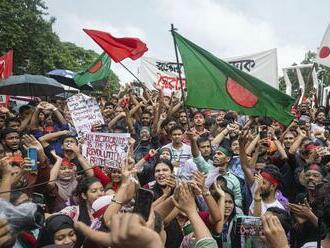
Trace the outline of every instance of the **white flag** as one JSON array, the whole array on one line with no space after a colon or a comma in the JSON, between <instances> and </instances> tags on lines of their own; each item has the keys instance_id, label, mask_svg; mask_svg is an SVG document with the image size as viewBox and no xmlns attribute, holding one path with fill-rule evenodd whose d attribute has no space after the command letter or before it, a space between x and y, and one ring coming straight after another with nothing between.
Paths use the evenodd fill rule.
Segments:
<instances>
[{"instance_id":1,"label":"white flag","mask_svg":"<svg viewBox=\"0 0 330 248\"><path fill-rule=\"evenodd\" d=\"M330 67L330 24L329 24L326 31L321 43L321 44L318 50L317 57L317 63Z\"/></svg>"}]
</instances>

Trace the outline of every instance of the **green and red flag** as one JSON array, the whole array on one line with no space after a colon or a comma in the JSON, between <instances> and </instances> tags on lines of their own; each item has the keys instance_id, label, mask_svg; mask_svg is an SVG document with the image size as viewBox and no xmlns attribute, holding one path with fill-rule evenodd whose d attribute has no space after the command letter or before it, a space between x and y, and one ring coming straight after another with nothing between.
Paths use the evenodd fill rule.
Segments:
<instances>
[{"instance_id":1,"label":"green and red flag","mask_svg":"<svg viewBox=\"0 0 330 248\"><path fill-rule=\"evenodd\" d=\"M79 86L82 86L86 84L106 78L110 73L111 60L108 55L104 52L98 57L99 58L90 65L88 67L85 71L82 71L76 74L74 78L75 83Z\"/></svg>"},{"instance_id":2,"label":"green and red flag","mask_svg":"<svg viewBox=\"0 0 330 248\"><path fill-rule=\"evenodd\" d=\"M274 118L283 124L287 125L292 121L293 117L290 113L291 107L295 100L291 97L281 92L249 74L244 72L216 57L212 54L188 40L176 32L172 31L174 36L182 59L186 79L187 89L187 97L185 101L185 105L201 108L221 109L234 110L246 115L257 116L266 116Z\"/></svg>"}]
</instances>

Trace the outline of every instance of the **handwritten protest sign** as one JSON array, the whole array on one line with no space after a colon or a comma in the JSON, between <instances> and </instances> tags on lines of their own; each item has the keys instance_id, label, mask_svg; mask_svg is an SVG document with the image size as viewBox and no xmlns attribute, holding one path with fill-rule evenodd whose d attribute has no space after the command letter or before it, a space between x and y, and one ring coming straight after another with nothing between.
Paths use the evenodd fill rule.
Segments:
<instances>
[{"instance_id":1,"label":"handwritten protest sign","mask_svg":"<svg viewBox=\"0 0 330 248\"><path fill-rule=\"evenodd\" d=\"M98 105L95 99L90 97L83 94L77 94L67 99L68 108L70 112L72 120L77 132L80 138L84 133L90 133L92 125L99 124L104 124L104 121Z\"/></svg>"},{"instance_id":2,"label":"handwritten protest sign","mask_svg":"<svg viewBox=\"0 0 330 248\"><path fill-rule=\"evenodd\" d=\"M130 136L128 133L87 133L83 135L82 153L92 165L97 166L112 168L119 168L121 162L123 158L127 156L128 148L128 140Z\"/></svg>"}]
</instances>

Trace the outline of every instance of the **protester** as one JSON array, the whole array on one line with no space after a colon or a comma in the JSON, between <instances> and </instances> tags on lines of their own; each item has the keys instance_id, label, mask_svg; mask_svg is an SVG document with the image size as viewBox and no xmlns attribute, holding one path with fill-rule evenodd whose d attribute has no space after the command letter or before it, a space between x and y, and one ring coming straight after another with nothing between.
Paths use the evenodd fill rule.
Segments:
<instances>
[{"instance_id":1,"label":"protester","mask_svg":"<svg viewBox=\"0 0 330 248\"><path fill-rule=\"evenodd\" d=\"M249 116L230 110L215 110L191 108L182 105L182 101L173 94L166 93L159 87L153 92L143 89L142 94L135 94L131 85L127 85L110 97L103 97L93 103L103 121L88 124L89 130L85 129L90 119L83 115L79 121L86 121L79 127L72 105L72 99L61 101L42 101L35 104L22 106L18 114L10 108L0 108L1 145L0 150L0 198L11 202L17 209L24 203L38 204L45 211L46 221L39 228L20 230L12 235L8 230L14 226L11 218L1 215L0 222L0 247L41 247L47 245L66 245L70 247L183 247L239 247L237 241L242 239L250 247L288 247L297 248L320 244L327 248L329 241L329 202L322 201L326 206L320 207L320 188L329 181L330 138L327 120L329 115L323 108L311 105L309 100L295 106L297 119L286 126L271 118L260 116ZM238 227L240 219L252 219L263 226L255 226L263 231L263 236L246 224L241 224L253 234L243 236ZM145 195L138 193L146 189ZM82 104L80 110L87 107ZM37 159L33 160L34 151Z\"/></svg>"}]
</instances>

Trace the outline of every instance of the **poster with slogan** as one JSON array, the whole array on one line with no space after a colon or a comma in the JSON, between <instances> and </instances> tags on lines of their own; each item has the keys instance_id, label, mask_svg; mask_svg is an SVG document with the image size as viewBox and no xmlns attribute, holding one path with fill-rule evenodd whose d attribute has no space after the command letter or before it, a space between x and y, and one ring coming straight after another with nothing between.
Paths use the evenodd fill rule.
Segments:
<instances>
[{"instance_id":1,"label":"poster with slogan","mask_svg":"<svg viewBox=\"0 0 330 248\"><path fill-rule=\"evenodd\" d=\"M120 168L121 162L127 155L129 147L128 142L130 135L129 133L97 133L91 132L83 135L82 140L82 153L92 166L97 166L109 168Z\"/></svg>"},{"instance_id":2,"label":"poster with slogan","mask_svg":"<svg viewBox=\"0 0 330 248\"><path fill-rule=\"evenodd\" d=\"M94 98L87 96L83 94L77 94L67 99L67 103L71 116L74 125L79 137L82 137L82 134L91 132L92 125L99 124L104 124L104 120L102 115L98 104Z\"/></svg>"}]
</instances>

